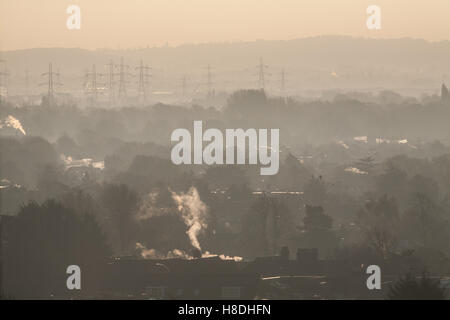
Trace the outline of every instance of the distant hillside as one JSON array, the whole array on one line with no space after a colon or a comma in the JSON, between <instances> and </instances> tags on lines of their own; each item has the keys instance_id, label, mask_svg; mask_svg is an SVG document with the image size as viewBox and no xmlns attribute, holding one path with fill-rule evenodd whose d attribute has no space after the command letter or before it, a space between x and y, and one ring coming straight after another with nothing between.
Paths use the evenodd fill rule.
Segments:
<instances>
[{"instance_id":1,"label":"distant hillside","mask_svg":"<svg viewBox=\"0 0 450 320\"><path fill-rule=\"evenodd\" d=\"M25 68L30 70L32 86L31 90L38 92L43 90L35 85L42 80L39 75L47 70L50 60L61 72L61 79L67 91L80 90L82 73L96 63L97 70L106 71L106 64L112 59L117 64L122 55L130 67L128 71L133 72L141 59L153 67L153 87L162 90L179 90L183 74L187 76L192 90L206 83L206 66L210 63L213 73L215 85L218 90L232 90L238 87L254 87L257 82L257 66L261 56L267 66L268 88L275 89L279 87L281 69L285 68L289 91L342 88L397 88L438 89L442 80L450 80L450 41L439 42L411 39L378 40L337 36L325 36L286 41L262 41L184 45L176 47L159 47L118 50L103 49L94 51L75 48L46 48L1 52L1 57L7 61L10 72L10 93L19 93L24 84ZM130 78L130 87L135 86L136 79Z\"/></svg>"}]
</instances>

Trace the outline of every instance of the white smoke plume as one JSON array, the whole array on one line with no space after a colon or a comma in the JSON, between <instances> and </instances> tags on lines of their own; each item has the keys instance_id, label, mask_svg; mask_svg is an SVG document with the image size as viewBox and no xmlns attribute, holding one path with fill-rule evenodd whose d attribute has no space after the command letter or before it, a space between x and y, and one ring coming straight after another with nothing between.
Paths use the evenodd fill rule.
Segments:
<instances>
[{"instance_id":1,"label":"white smoke plume","mask_svg":"<svg viewBox=\"0 0 450 320\"><path fill-rule=\"evenodd\" d=\"M238 256L229 256L222 254L219 255L210 253L207 250L203 255L202 253L202 258L218 257L222 260L233 260L238 262L243 260L243 258Z\"/></svg>"},{"instance_id":2,"label":"white smoke plume","mask_svg":"<svg viewBox=\"0 0 450 320\"><path fill-rule=\"evenodd\" d=\"M201 200L198 192L195 187L191 187L187 193L178 193L174 192L169 189L172 199L176 205L177 214L179 213L188 229L186 233L190 239L191 245L201 251L201 247L197 237L204 232L208 228L209 209L205 203ZM160 195L158 191L153 191L143 198L136 216L137 221L145 220L153 217L171 213L173 209L166 207L161 207L158 203L158 198ZM136 243L136 248L144 259L163 259L176 258L193 259L193 256L179 249L175 249L169 252L165 255L154 249L149 249L140 243ZM221 254L222 255L212 254L207 251L202 254L202 258L218 257L223 260L227 260L242 261L242 257L232 257Z\"/></svg>"},{"instance_id":3,"label":"white smoke plume","mask_svg":"<svg viewBox=\"0 0 450 320\"><path fill-rule=\"evenodd\" d=\"M179 249L175 249L169 252L165 255L161 253L154 249L148 249L142 244L138 242L136 245L136 250L140 252L141 257L145 259L164 259L181 258L189 260L194 259L192 256L188 254L184 251ZM222 255L212 254L207 251L202 254L202 258L209 258L218 257L222 260L232 260L238 262L243 260L243 258L237 256L233 257L221 254Z\"/></svg>"},{"instance_id":4,"label":"white smoke plume","mask_svg":"<svg viewBox=\"0 0 450 320\"><path fill-rule=\"evenodd\" d=\"M162 254L154 249L148 249L142 244L138 242L135 247L139 251L142 258L147 259L163 259L178 258L191 259L192 257L187 254L183 251L178 249L174 249L174 250L168 252L166 255Z\"/></svg>"},{"instance_id":5,"label":"white smoke plume","mask_svg":"<svg viewBox=\"0 0 450 320\"><path fill-rule=\"evenodd\" d=\"M0 121L0 128L6 127L10 127L19 131L24 135L26 135L26 133L20 121L16 118L10 115L8 115L5 119L1 120Z\"/></svg>"},{"instance_id":6,"label":"white smoke plume","mask_svg":"<svg viewBox=\"0 0 450 320\"><path fill-rule=\"evenodd\" d=\"M172 198L177 205L177 208L181 215L188 229L186 232L191 242L192 246L196 248L201 251L201 247L198 240L198 236L205 231L208 226L207 222L208 218L208 213L209 209L204 202L201 201L200 197L196 188L192 186L187 193L180 193L178 194L172 191L171 190Z\"/></svg>"}]
</instances>

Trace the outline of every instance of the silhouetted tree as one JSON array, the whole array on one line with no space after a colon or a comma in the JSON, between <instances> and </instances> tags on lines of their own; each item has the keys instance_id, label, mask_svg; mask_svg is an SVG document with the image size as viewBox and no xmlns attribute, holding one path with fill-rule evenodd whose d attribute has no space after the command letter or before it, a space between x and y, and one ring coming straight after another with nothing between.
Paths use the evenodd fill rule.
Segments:
<instances>
[{"instance_id":1,"label":"silhouetted tree","mask_svg":"<svg viewBox=\"0 0 450 320\"><path fill-rule=\"evenodd\" d=\"M449 102L450 100L450 94L448 89L445 84L442 84L441 91L441 101L445 103Z\"/></svg>"},{"instance_id":2,"label":"silhouetted tree","mask_svg":"<svg viewBox=\"0 0 450 320\"><path fill-rule=\"evenodd\" d=\"M279 173L273 176L268 179L272 185L279 188L284 189L295 191L301 190L303 183L308 180L311 175L310 171L300 160L290 153L289 153L284 161L281 163Z\"/></svg>"},{"instance_id":3,"label":"silhouetted tree","mask_svg":"<svg viewBox=\"0 0 450 320\"><path fill-rule=\"evenodd\" d=\"M324 212L323 208L319 206L313 206L305 205L305 216L303 219L303 227L300 234L296 237L297 246L304 248L317 248L324 255L328 253L338 245L337 237L335 233L332 229L332 218L326 214Z\"/></svg>"},{"instance_id":4,"label":"silhouetted tree","mask_svg":"<svg viewBox=\"0 0 450 320\"><path fill-rule=\"evenodd\" d=\"M325 181L322 179L322 175L317 177L313 175L308 182L304 185L304 200L306 204L316 206L324 206L327 194Z\"/></svg>"},{"instance_id":5,"label":"silhouetted tree","mask_svg":"<svg viewBox=\"0 0 450 320\"><path fill-rule=\"evenodd\" d=\"M56 149L58 152L63 154L67 156L77 157L79 156L79 152L77 143L69 136L65 133L57 139L56 144Z\"/></svg>"},{"instance_id":6,"label":"silhouetted tree","mask_svg":"<svg viewBox=\"0 0 450 320\"><path fill-rule=\"evenodd\" d=\"M112 226L117 233L117 237L119 241L119 250L120 254L125 254L130 250L134 248L132 241L135 226L134 219L138 204L138 195L126 185L105 184L101 196L102 203L109 213L108 215L111 220Z\"/></svg>"},{"instance_id":7,"label":"silhouetted tree","mask_svg":"<svg viewBox=\"0 0 450 320\"><path fill-rule=\"evenodd\" d=\"M450 239L450 230L449 232L450 223L443 209L434 202L425 194L417 191L416 193L412 194L410 207L405 212L402 218L403 229L405 232L405 238L409 239L411 243L415 243L418 247L440 249L448 251Z\"/></svg>"},{"instance_id":8,"label":"silhouetted tree","mask_svg":"<svg viewBox=\"0 0 450 320\"><path fill-rule=\"evenodd\" d=\"M391 300L445 300L446 296L445 289L440 287L439 280L431 279L425 272L419 280L409 272L407 275L400 279L396 282L389 288L388 297Z\"/></svg>"},{"instance_id":9,"label":"silhouetted tree","mask_svg":"<svg viewBox=\"0 0 450 320\"><path fill-rule=\"evenodd\" d=\"M78 265L82 271L82 289L81 294L85 296L97 294L100 288L105 264L111 253L100 229L92 215L76 215L72 210L65 207L55 200L47 200L41 205L31 202L21 208L18 214L4 231L7 244L4 249L5 261L4 268L5 292L17 298L48 298L52 296L63 297L73 293L68 291L66 285L67 274L66 270L69 265Z\"/></svg>"},{"instance_id":10,"label":"silhouetted tree","mask_svg":"<svg viewBox=\"0 0 450 320\"><path fill-rule=\"evenodd\" d=\"M285 205L276 199L265 195L264 195L253 203L248 213L243 218L241 236L242 245L250 252L252 256L273 255L278 252L281 239L286 236L291 232L293 227L289 210Z\"/></svg>"},{"instance_id":11,"label":"silhouetted tree","mask_svg":"<svg viewBox=\"0 0 450 320\"><path fill-rule=\"evenodd\" d=\"M406 172L399 168L391 162L388 162L387 167L384 172L376 178L376 182L379 195L387 194L397 199L398 201L402 202L406 199L408 184L408 180Z\"/></svg>"},{"instance_id":12,"label":"silhouetted tree","mask_svg":"<svg viewBox=\"0 0 450 320\"><path fill-rule=\"evenodd\" d=\"M37 179L37 188L43 199L50 198L55 198L61 195L69 190L68 186L62 182L63 178L62 168L52 165L46 165L39 173Z\"/></svg>"},{"instance_id":13,"label":"silhouetted tree","mask_svg":"<svg viewBox=\"0 0 450 320\"><path fill-rule=\"evenodd\" d=\"M305 208L306 214L303 220L304 225L306 230L323 229L331 229L332 225L332 218L324 213L323 207L317 206L318 207L306 205Z\"/></svg>"},{"instance_id":14,"label":"silhouetted tree","mask_svg":"<svg viewBox=\"0 0 450 320\"><path fill-rule=\"evenodd\" d=\"M399 214L395 198L388 198L387 196L383 196L376 200L369 200L364 207L359 211L357 221L363 236L363 241L370 247L376 250L381 257L387 258L395 250L397 243L397 235L399 223Z\"/></svg>"}]
</instances>

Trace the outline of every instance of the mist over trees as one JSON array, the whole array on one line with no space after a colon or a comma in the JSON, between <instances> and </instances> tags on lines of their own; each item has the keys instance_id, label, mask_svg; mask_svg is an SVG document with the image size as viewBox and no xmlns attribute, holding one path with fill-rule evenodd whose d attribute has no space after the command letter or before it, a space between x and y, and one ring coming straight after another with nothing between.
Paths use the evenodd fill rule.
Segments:
<instances>
[{"instance_id":1,"label":"mist over trees","mask_svg":"<svg viewBox=\"0 0 450 320\"><path fill-rule=\"evenodd\" d=\"M262 90L240 90L231 95L222 108L157 104L143 107L105 108L80 108L74 105L38 105L19 107L1 101L0 118L11 115L19 119L26 132L26 137L16 133L0 137L1 163L1 214L17 218L8 227L5 272L12 274L7 283L16 297L30 297L30 291L41 297L61 293L62 266L77 261L87 270L93 287L99 286L98 264L112 257L180 256L199 249L192 243L192 225L181 212L176 196L191 196L185 206L203 205L209 217L201 222L202 230L195 235L203 251L251 260L258 257L278 255L282 249L294 252L299 248L318 248L320 258L351 262L356 265L376 263L396 275L413 269L419 272L425 268L435 275L448 274L450 269L450 165L449 132L450 106L441 100L424 101L379 95L373 103L342 96L332 101L305 102L268 95ZM280 170L276 176L260 176L256 165L235 166L173 165L170 159L170 133L177 128L191 128L194 120L202 120L206 128L280 128ZM391 293L395 299L403 289L401 285ZM32 290L21 291L26 281L32 284ZM188 194L191 187L195 188L199 198Z\"/></svg>"}]
</instances>

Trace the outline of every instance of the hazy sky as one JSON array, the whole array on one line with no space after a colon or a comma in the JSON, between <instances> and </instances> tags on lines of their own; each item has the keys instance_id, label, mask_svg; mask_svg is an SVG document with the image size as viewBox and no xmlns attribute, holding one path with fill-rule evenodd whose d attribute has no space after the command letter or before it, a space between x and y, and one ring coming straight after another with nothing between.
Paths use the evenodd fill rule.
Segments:
<instances>
[{"instance_id":1,"label":"hazy sky","mask_svg":"<svg viewBox=\"0 0 450 320\"><path fill-rule=\"evenodd\" d=\"M252 41L257 39L274 40L282 40L321 35L344 35L389 38L396 37L410 37L431 40L450 40L450 0L194 0L0 0L0 50L9 50L39 47L124 48L133 47L159 46L167 43L173 45L188 43L236 41ZM382 12L382 31L370 31L366 29L366 8L372 4L380 5ZM69 31L66 26L67 14L66 9L71 3L81 7L81 30Z\"/></svg>"}]
</instances>

